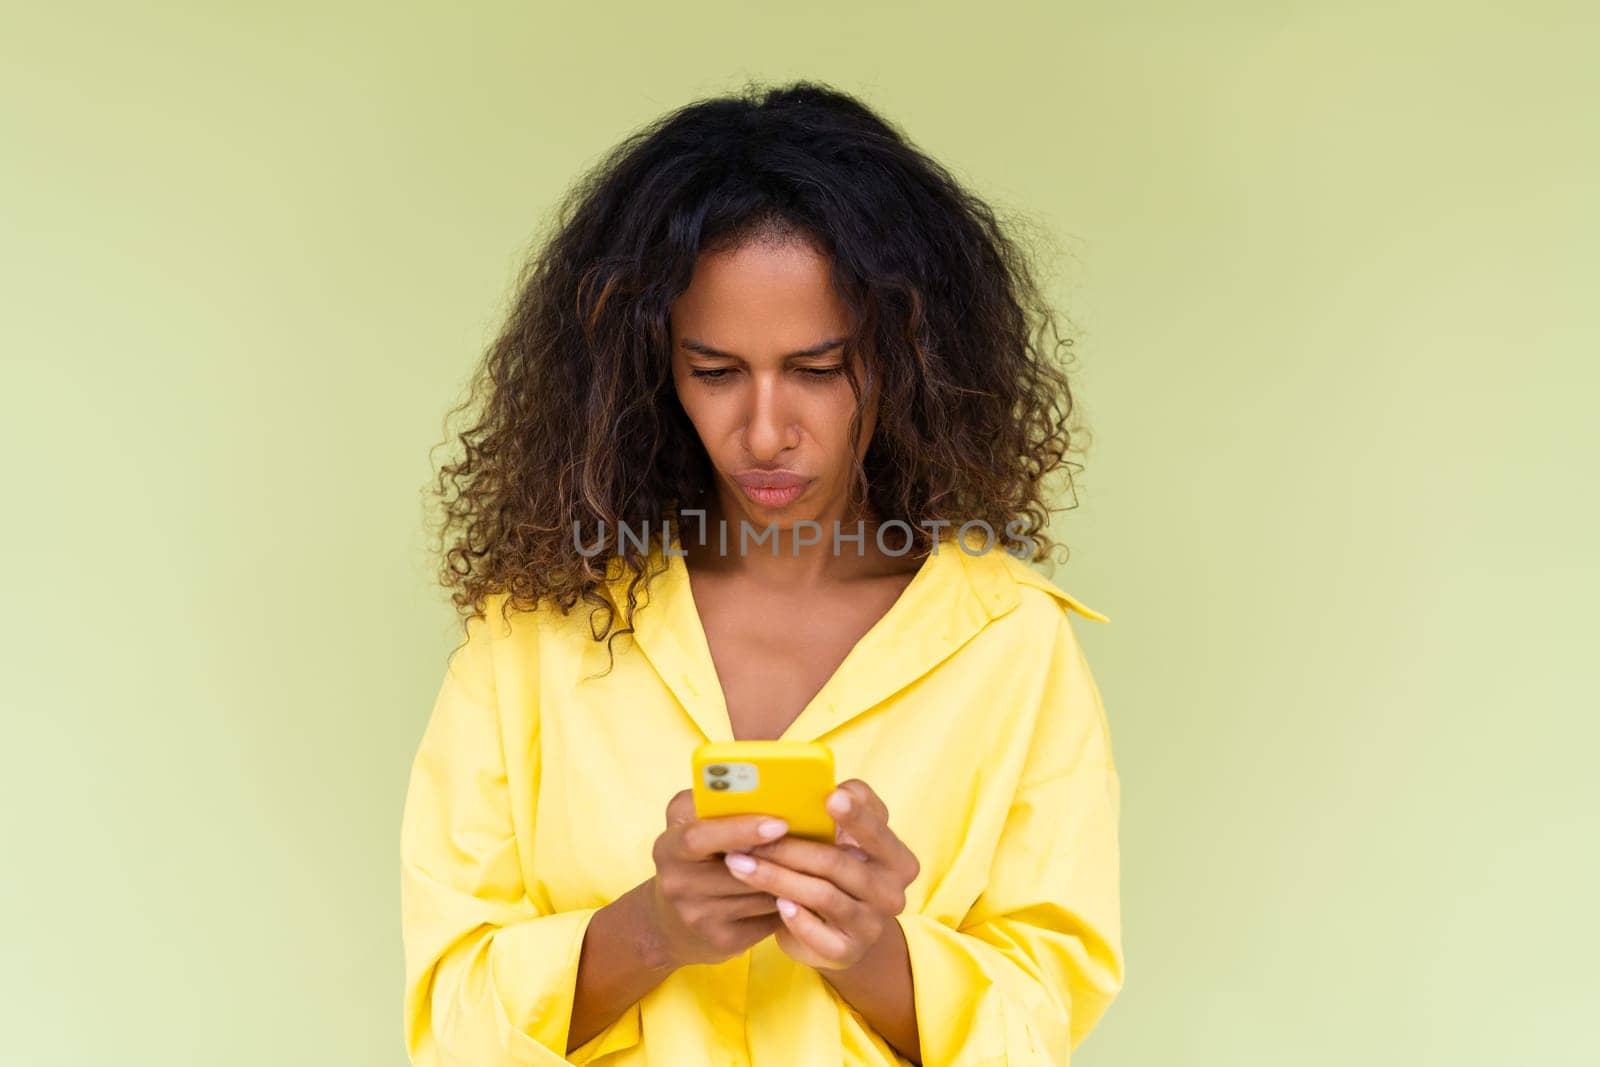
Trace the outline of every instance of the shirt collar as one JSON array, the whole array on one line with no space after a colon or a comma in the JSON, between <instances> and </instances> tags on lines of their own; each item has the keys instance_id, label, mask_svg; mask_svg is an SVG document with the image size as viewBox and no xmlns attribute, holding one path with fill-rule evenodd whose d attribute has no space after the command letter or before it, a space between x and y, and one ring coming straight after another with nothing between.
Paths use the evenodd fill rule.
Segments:
<instances>
[{"instance_id":1,"label":"shirt collar","mask_svg":"<svg viewBox=\"0 0 1600 1067\"><path fill-rule=\"evenodd\" d=\"M932 671L991 622L1013 609L1020 600L1019 584L1035 584L1088 617L1108 621L999 548L975 554L962 550L951 536L942 538L887 613L856 643L833 674L781 736L780 740L813 741L864 714ZM635 612L633 639L708 741L734 741L731 720L692 593L684 557L675 550L667 553L658 539L652 545L645 583ZM627 571L613 580L614 603L625 603Z\"/></svg>"}]
</instances>

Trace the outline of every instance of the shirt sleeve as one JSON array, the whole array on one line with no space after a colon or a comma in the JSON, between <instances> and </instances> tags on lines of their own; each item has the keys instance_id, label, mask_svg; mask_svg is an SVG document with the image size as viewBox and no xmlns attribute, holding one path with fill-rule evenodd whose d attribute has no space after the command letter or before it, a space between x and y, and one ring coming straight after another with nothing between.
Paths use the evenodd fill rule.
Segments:
<instances>
[{"instance_id":1,"label":"shirt sleeve","mask_svg":"<svg viewBox=\"0 0 1600 1067\"><path fill-rule=\"evenodd\" d=\"M929 914L900 914L911 966L923 1067L976 1067L999 1064L1062 1067L1107 1010L1124 983L1124 959L1120 930L1118 833L1120 785L1101 696L1063 612L1026 761L993 858L986 887L957 927Z\"/></svg>"},{"instance_id":2,"label":"shirt sleeve","mask_svg":"<svg viewBox=\"0 0 1600 1067\"><path fill-rule=\"evenodd\" d=\"M640 1009L637 1003L579 1048L566 1053L580 954L587 925L599 907L554 911L536 906L525 888L514 825L486 619L472 619L466 643L453 654L411 768L401 824L401 898L404 956L404 1032L410 1062L418 1067L583 1064L603 1053L639 1043ZM530 759L532 780L519 780L517 787L538 796L539 774L537 755ZM538 753L536 724L527 751Z\"/></svg>"}]
</instances>

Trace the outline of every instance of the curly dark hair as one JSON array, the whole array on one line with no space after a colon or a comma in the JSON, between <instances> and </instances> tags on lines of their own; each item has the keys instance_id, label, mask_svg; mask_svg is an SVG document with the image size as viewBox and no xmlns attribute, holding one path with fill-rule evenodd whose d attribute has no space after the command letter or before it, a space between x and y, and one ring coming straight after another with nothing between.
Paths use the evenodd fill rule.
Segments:
<instances>
[{"instance_id":1,"label":"curly dark hair","mask_svg":"<svg viewBox=\"0 0 1600 1067\"><path fill-rule=\"evenodd\" d=\"M852 501L867 500L874 518L909 523L921 552L931 540L924 523L985 521L993 531L1024 521L1037 561L1055 547L1045 531L1050 512L1075 508L1073 394L1054 352L1067 346L1020 240L999 223L993 210L858 99L815 81L801 81L692 102L658 119L611 149L558 203L552 232L523 267L507 321L472 377L466 398L444 417L476 409L476 423L456 436L464 452L429 484L444 509L437 528L442 580L464 623L485 615L487 597L504 592L502 613L551 601L565 614L580 599L592 605L591 633L602 641L616 621L609 583L629 574L622 634L630 631L650 552L620 538L621 530L659 529L711 484L711 463L676 395L671 373L669 307L688 286L699 255L773 237L805 240L831 261L831 280L853 319L845 356L881 389L877 425L863 461L856 463ZM1072 506L1046 506L1047 479L1064 470Z\"/></svg>"}]
</instances>

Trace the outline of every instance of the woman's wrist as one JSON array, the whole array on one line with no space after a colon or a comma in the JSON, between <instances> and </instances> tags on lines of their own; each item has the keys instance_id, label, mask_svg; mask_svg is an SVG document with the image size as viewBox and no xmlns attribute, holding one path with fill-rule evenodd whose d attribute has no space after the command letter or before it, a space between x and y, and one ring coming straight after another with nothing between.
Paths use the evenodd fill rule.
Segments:
<instances>
[{"instance_id":1,"label":"woman's wrist","mask_svg":"<svg viewBox=\"0 0 1600 1067\"><path fill-rule=\"evenodd\" d=\"M678 968L665 950L654 920L653 878L597 910L587 926L580 955L567 1052L588 1041Z\"/></svg>"},{"instance_id":2,"label":"woman's wrist","mask_svg":"<svg viewBox=\"0 0 1600 1067\"><path fill-rule=\"evenodd\" d=\"M685 964L673 954L658 917L655 879L653 875L625 894L618 902L626 909L629 919L627 926L631 934L630 942L637 957L647 971L660 973L664 977Z\"/></svg>"}]
</instances>

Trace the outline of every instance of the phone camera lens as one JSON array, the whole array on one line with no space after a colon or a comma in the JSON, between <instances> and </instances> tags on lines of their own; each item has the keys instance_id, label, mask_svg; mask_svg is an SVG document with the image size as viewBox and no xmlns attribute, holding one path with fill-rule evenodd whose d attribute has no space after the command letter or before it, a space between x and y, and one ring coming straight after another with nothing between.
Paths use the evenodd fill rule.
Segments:
<instances>
[{"instance_id":1,"label":"phone camera lens","mask_svg":"<svg viewBox=\"0 0 1600 1067\"><path fill-rule=\"evenodd\" d=\"M709 782L709 787L714 790L726 790L730 788L730 783L725 779L717 779Z\"/></svg>"},{"instance_id":2,"label":"phone camera lens","mask_svg":"<svg viewBox=\"0 0 1600 1067\"><path fill-rule=\"evenodd\" d=\"M712 775L719 776L723 776L728 774L728 768L723 765L714 765L708 768L708 772Z\"/></svg>"}]
</instances>

